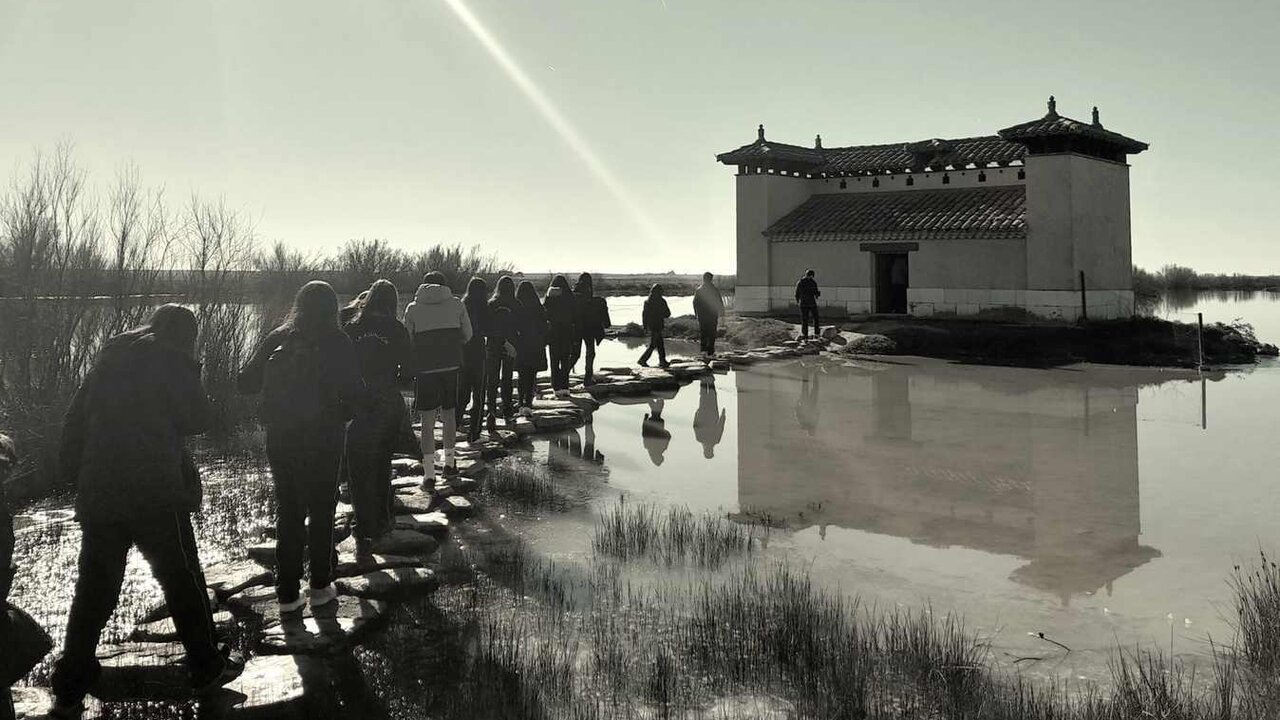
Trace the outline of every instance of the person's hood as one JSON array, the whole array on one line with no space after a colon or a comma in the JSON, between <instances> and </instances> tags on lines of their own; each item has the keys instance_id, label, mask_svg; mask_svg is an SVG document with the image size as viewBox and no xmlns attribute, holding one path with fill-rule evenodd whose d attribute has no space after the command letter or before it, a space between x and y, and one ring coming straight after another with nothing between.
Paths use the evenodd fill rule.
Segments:
<instances>
[{"instance_id":1,"label":"person's hood","mask_svg":"<svg viewBox=\"0 0 1280 720\"><path fill-rule=\"evenodd\" d=\"M563 295L564 291L562 287L558 286L551 286L547 292L547 297L559 297Z\"/></svg>"},{"instance_id":2,"label":"person's hood","mask_svg":"<svg viewBox=\"0 0 1280 720\"><path fill-rule=\"evenodd\" d=\"M424 284L419 286L415 294L414 301L421 304L439 304L453 298L451 290L443 285L435 284Z\"/></svg>"}]
</instances>

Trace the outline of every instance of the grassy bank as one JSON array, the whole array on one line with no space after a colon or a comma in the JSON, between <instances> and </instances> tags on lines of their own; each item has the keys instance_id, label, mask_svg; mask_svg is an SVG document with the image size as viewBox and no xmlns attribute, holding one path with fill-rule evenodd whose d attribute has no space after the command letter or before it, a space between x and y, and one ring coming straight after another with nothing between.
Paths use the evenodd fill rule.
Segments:
<instances>
[{"instance_id":1,"label":"grassy bank","mask_svg":"<svg viewBox=\"0 0 1280 720\"><path fill-rule=\"evenodd\" d=\"M1274 717L1280 708L1273 668L1280 658L1273 642L1280 619L1280 577L1268 559L1234 573L1240 635L1197 666L1145 648L1119 650L1112 657L1110 682L1102 685L1035 682L996 664L993 649L958 618L920 609L884 611L817 587L804 571L784 564L753 562L748 554L723 572L686 575L669 569L654 575L652 553L621 562L611 550L582 563L547 560L494 524L449 550L441 573L447 585L432 603L406 608L407 618L360 654L362 665L387 689L393 717L654 718L929 718L1115 720L1144 717L1195 720ZM634 505L605 513L595 530L596 548L608 547L619 531L612 516L664 518L666 509ZM649 537L664 549L679 546L662 532ZM723 531L709 522L692 532L718 536ZM680 554L659 552L658 569Z\"/></svg>"}]
</instances>

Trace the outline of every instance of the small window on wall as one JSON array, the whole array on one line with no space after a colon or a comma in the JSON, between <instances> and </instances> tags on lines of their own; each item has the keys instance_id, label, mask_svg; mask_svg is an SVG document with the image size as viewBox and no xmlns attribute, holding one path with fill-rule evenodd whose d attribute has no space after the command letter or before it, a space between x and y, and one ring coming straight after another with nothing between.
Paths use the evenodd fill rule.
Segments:
<instances>
[{"instance_id":1,"label":"small window on wall","mask_svg":"<svg viewBox=\"0 0 1280 720\"><path fill-rule=\"evenodd\" d=\"M1025 170L1020 168L1017 174L1017 178L1020 180L1025 180L1026 177Z\"/></svg>"},{"instance_id":2,"label":"small window on wall","mask_svg":"<svg viewBox=\"0 0 1280 720\"><path fill-rule=\"evenodd\" d=\"M980 171L979 175L978 176L978 182L985 182L987 181L987 177L985 171Z\"/></svg>"},{"instance_id":3,"label":"small window on wall","mask_svg":"<svg viewBox=\"0 0 1280 720\"><path fill-rule=\"evenodd\" d=\"M944 174L943 178L942 179L942 184L946 185L951 183L950 177L948 174Z\"/></svg>"},{"instance_id":4,"label":"small window on wall","mask_svg":"<svg viewBox=\"0 0 1280 720\"><path fill-rule=\"evenodd\" d=\"M839 188L843 190L843 189L847 189L847 181L843 179L841 179L839 183Z\"/></svg>"},{"instance_id":5,"label":"small window on wall","mask_svg":"<svg viewBox=\"0 0 1280 720\"><path fill-rule=\"evenodd\" d=\"M914 184L914 178L909 176L906 180L906 186L913 186Z\"/></svg>"},{"instance_id":6,"label":"small window on wall","mask_svg":"<svg viewBox=\"0 0 1280 720\"><path fill-rule=\"evenodd\" d=\"M879 178L874 178L872 184L872 188L876 188L880 187L880 182Z\"/></svg>"}]
</instances>

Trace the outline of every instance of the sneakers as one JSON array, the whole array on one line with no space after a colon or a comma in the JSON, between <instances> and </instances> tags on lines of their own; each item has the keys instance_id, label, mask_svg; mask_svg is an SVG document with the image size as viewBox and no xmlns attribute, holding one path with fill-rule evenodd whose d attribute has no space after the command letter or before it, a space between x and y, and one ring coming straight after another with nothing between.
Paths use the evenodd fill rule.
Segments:
<instances>
[{"instance_id":1,"label":"sneakers","mask_svg":"<svg viewBox=\"0 0 1280 720\"><path fill-rule=\"evenodd\" d=\"M442 473L443 477L447 478L455 478L459 476L459 472L456 465L451 465L443 467Z\"/></svg>"},{"instance_id":2,"label":"sneakers","mask_svg":"<svg viewBox=\"0 0 1280 720\"><path fill-rule=\"evenodd\" d=\"M640 366L645 367L649 367L648 361L643 359L641 359L636 363Z\"/></svg>"},{"instance_id":3,"label":"sneakers","mask_svg":"<svg viewBox=\"0 0 1280 720\"><path fill-rule=\"evenodd\" d=\"M298 611L304 606L306 602L304 598L300 596L291 601L279 601L279 612L282 614L292 613Z\"/></svg>"},{"instance_id":4,"label":"sneakers","mask_svg":"<svg viewBox=\"0 0 1280 720\"><path fill-rule=\"evenodd\" d=\"M60 701L56 699L46 716L52 720L79 720L87 709L82 701L73 704Z\"/></svg>"},{"instance_id":5,"label":"sneakers","mask_svg":"<svg viewBox=\"0 0 1280 720\"><path fill-rule=\"evenodd\" d=\"M194 680L193 685L196 695L204 695L215 691L232 682L242 674L245 666L245 660L239 652L229 652L226 657L222 669L212 677L204 681Z\"/></svg>"},{"instance_id":6,"label":"sneakers","mask_svg":"<svg viewBox=\"0 0 1280 720\"><path fill-rule=\"evenodd\" d=\"M659 367L663 369L669 368L671 364L669 361L664 360L659 363Z\"/></svg>"},{"instance_id":7,"label":"sneakers","mask_svg":"<svg viewBox=\"0 0 1280 720\"><path fill-rule=\"evenodd\" d=\"M559 389L555 391L555 396L558 398L565 398L569 397L570 393L569 389Z\"/></svg>"},{"instance_id":8,"label":"sneakers","mask_svg":"<svg viewBox=\"0 0 1280 720\"><path fill-rule=\"evenodd\" d=\"M310 604L313 609L327 604L336 600L337 595L337 591L334 585L331 583L326 586L321 588L312 588L309 593L310 597Z\"/></svg>"}]
</instances>

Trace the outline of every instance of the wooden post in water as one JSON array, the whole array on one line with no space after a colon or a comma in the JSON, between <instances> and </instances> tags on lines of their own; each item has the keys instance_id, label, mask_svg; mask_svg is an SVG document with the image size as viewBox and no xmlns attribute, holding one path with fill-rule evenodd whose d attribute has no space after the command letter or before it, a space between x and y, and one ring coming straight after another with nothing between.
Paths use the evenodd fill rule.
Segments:
<instances>
[{"instance_id":1,"label":"wooden post in water","mask_svg":"<svg viewBox=\"0 0 1280 720\"><path fill-rule=\"evenodd\" d=\"M1198 370L1201 375L1202 425L1202 430L1207 429L1207 412L1206 401L1207 397L1206 380L1203 373L1204 367L1203 340L1203 312L1197 313L1198 321L1198 347L1199 357Z\"/></svg>"},{"instance_id":2,"label":"wooden post in water","mask_svg":"<svg viewBox=\"0 0 1280 720\"><path fill-rule=\"evenodd\" d=\"M1198 352L1199 356L1198 365L1198 369L1202 370L1204 366L1203 339L1203 312L1197 313L1198 321Z\"/></svg>"},{"instance_id":3,"label":"wooden post in water","mask_svg":"<svg viewBox=\"0 0 1280 720\"><path fill-rule=\"evenodd\" d=\"M1081 306L1081 320L1086 322L1088 321L1087 302L1085 283L1085 271L1079 271Z\"/></svg>"},{"instance_id":4,"label":"wooden post in water","mask_svg":"<svg viewBox=\"0 0 1280 720\"><path fill-rule=\"evenodd\" d=\"M1207 412L1206 401L1207 397L1206 386L1206 379L1202 372L1201 377L1201 389L1202 411L1201 415L1202 425L1202 430L1207 430Z\"/></svg>"}]
</instances>

